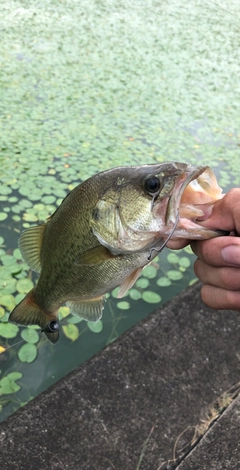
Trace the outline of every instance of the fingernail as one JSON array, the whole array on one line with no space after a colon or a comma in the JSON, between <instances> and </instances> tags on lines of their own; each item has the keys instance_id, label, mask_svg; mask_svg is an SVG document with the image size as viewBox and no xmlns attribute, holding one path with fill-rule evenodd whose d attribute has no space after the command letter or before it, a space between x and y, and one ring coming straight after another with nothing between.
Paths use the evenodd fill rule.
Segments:
<instances>
[{"instance_id":1,"label":"fingernail","mask_svg":"<svg viewBox=\"0 0 240 470\"><path fill-rule=\"evenodd\" d=\"M221 253L222 257L223 260L227 263L236 265L240 265L240 246L238 245L229 245L222 249Z\"/></svg>"}]
</instances>

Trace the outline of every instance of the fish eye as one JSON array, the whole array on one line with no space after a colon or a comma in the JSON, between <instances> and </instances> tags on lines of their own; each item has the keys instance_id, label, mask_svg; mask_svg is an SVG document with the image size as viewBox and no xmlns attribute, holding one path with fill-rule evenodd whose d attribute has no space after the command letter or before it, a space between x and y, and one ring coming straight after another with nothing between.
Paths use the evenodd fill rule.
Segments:
<instances>
[{"instance_id":1,"label":"fish eye","mask_svg":"<svg viewBox=\"0 0 240 470\"><path fill-rule=\"evenodd\" d=\"M144 182L144 188L147 193L153 196L158 194L157 193L160 191L161 184L159 178L154 175L151 175L147 177Z\"/></svg>"}]
</instances>

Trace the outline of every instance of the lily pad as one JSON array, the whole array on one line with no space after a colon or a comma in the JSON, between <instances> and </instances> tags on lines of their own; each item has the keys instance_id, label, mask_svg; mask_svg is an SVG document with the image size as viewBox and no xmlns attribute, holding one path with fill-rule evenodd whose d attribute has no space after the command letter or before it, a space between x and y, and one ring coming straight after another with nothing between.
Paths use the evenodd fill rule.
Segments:
<instances>
[{"instance_id":1,"label":"lily pad","mask_svg":"<svg viewBox=\"0 0 240 470\"><path fill-rule=\"evenodd\" d=\"M4 265L8 266L15 263L16 262L16 258L14 256L7 254L6 254L1 257L1 261Z\"/></svg>"},{"instance_id":2,"label":"lily pad","mask_svg":"<svg viewBox=\"0 0 240 470\"><path fill-rule=\"evenodd\" d=\"M14 203L18 201L18 198L16 196L12 196L8 198L8 201L12 203Z\"/></svg>"},{"instance_id":3,"label":"lily pad","mask_svg":"<svg viewBox=\"0 0 240 470\"><path fill-rule=\"evenodd\" d=\"M41 203L36 203L38 204L34 204L33 208L34 206L34 208L37 212L40 211L44 210L45 208L45 204Z\"/></svg>"},{"instance_id":4,"label":"lily pad","mask_svg":"<svg viewBox=\"0 0 240 470\"><path fill-rule=\"evenodd\" d=\"M137 280L136 285L138 287L144 289L148 287L149 285L149 280L146 278L141 277Z\"/></svg>"},{"instance_id":5,"label":"lily pad","mask_svg":"<svg viewBox=\"0 0 240 470\"><path fill-rule=\"evenodd\" d=\"M5 186L1 185L0 188L0 194L5 195L7 195L11 193L12 191L12 189L7 186Z\"/></svg>"},{"instance_id":6,"label":"lily pad","mask_svg":"<svg viewBox=\"0 0 240 470\"><path fill-rule=\"evenodd\" d=\"M33 203L27 199L22 199L19 201L19 205L26 209L27 208L29 208L33 206Z\"/></svg>"},{"instance_id":7,"label":"lily pad","mask_svg":"<svg viewBox=\"0 0 240 470\"><path fill-rule=\"evenodd\" d=\"M0 380L0 395L3 394L10 394L15 393L21 389L21 387L14 381L19 379L23 376L22 375L21 373L13 372L4 377Z\"/></svg>"},{"instance_id":8,"label":"lily pad","mask_svg":"<svg viewBox=\"0 0 240 470\"><path fill-rule=\"evenodd\" d=\"M20 293L28 293L34 286L34 285L31 279L27 278L25 278L17 281L16 286L16 290Z\"/></svg>"},{"instance_id":9,"label":"lily pad","mask_svg":"<svg viewBox=\"0 0 240 470\"><path fill-rule=\"evenodd\" d=\"M13 256L18 260L22 260L22 256L20 251L19 248L16 248L13 252Z\"/></svg>"},{"instance_id":10,"label":"lily pad","mask_svg":"<svg viewBox=\"0 0 240 470\"><path fill-rule=\"evenodd\" d=\"M142 298L145 302L150 303L157 303L161 302L161 296L155 292L151 291L144 291L142 295Z\"/></svg>"},{"instance_id":11,"label":"lily pad","mask_svg":"<svg viewBox=\"0 0 240 470\"><path fill-rule=\"evenodd\" d=\"M3 294L11 294L15 292L16 290L16 279L12 278L5 280L1 280L0 278L0 289Z\"/></svg>"},{"instance_id":12,"label":"lily pad","mask_svg":"<svg viewBox=\"0 0 240 470\"><path fill-rule=\"evenodd\" d=\"M42 202L46 204L52 204L56 201L56 197L51 195L49 196L45 196L42 198Z\"/></svg>"},{"instance_id":13,"label":"lily pad","mask_svg":"<svg viewBox=\"0 0 240 470\"><path fill-rule=\"evenodd\" d=\"M166 287L171 285L172 284L171 280L167 277L163 276L164 277L159 278L156 283L157 283L158 286L162 287Z\"/></svg>"},{"instance_id":14,"label":"lily pad","mask_svg":"<svg viewBox=\"0 0 240 470\"><path fill-rule=\"evenodd\" d=\"M26 222L36 222L38 221L38 217L37 215L25 212L23 215L23 220Z\"/></svg>"},{"instance_id":15,"label":"lily pad","mask_svg":"<svg viewBox=\"0 0 240 470\"><path fill-rule=\"evenodd\" d=\"M8 374L7 375L8 380L15 381L20 379L24 376L23 375L21 372L15 371L17 372L13 371L15 372L11 372Z\"/></svg>"},{"instance_id":16,"label":"lily pad","mask_svg":"<svg viewBox=\"0 0 240 470\"><path fill-rule=\"evenodd\" d=\"M12 219L14 222L19 222L21 219L22 218L18 215L14 215L13 214Z\"/></svg>"},{"instance_id":17,"label":"lily pad","mask_svg":"<svg viewBox=\"0 0 240 470\"><path fill-rule=\"evenodd\" d=\"M149 279L151 279L155 278L157 274L157 270L155 266L150 265L148 266L147 267L143 269L142 274L145 277Z\"/></svg>"},{"instance_id":18,"label":"lily pad","mask_svg":"<svg viewBox=\"0 0 240 470\"><path fill-rule=\"evenodd\" d=\"M39 341L39 337L38 332L34 329L30 328L26 328L21 331L21 335L22 337L26 342L34 344L38 342Z\"/></svg>"},{"instance_id":19,"label":"lily pad","mask_svg":"<svg viewBox=\"0 0 240 470\"><path fill-rule=\"evenodd\" d=\"M25 294L20 294L20 293L16 295L15 294L15 299L16 305L21 302L21 301L25 296Z\"/></svg>"},{"instance_id":20,"label":"lily pad","mask_svg":"<svg viewBox=\"0 0 240 470\"><path fill-rule=\"evenodd\" d=\"M170 270L167 272L167 276L168 276L170 280L176 281L182 279L183 275L180 271L174 270Z\"/></svg>"},{"instance_id":21,"label":"lily pad","mask_svg":"<svg viewBox=\"0 0 240 470\"><path fill-rule=\"evenodd\" d=\"M19 205L21 204L15 204L17 205L13 205L11 209L13 213L18 214L22 213L20 212L23 211L23 207Z\"/></svg>"},{"instance_id":22,"label":"lily pad","mask_svg":"<svg viewBox=\"0 0 240 470\"><path fill-rule=\"evenodd\" d=\"M17 334L19 330L18 326L10 323L2 323L1 321L0 326L0 336L2 336L4 338L14 338Z\"/></svg>"},{"instance_id":23,"label":"lily pad","mask_svg":"<svg viewBox=\"0 0 240 470\"><path fill-rule=\"evenodd\" d=\"M68 307L64 306L63 306L59 308L58 313L58 318L60 322L63 318L64 318L70 315L70 311Z\"/></svg>"},{"instance_id":24,"label":"lily pad","mask_svg":"<svg viewBox=\"0 0 240 470\"><path fill-rule=\"evenodd\" d=\"M76 324L80 323L84 321L84 319L77 316L71 316L71 317L67 319L67 322L71 324Z\"/></svg>"},{"instance_id":25,"label":"lily pad","mask_svg":"<svg viewBox=\"0 0 240 470\"><path fill-rule=\"evenodd\" d=\"M0 291L0 305L4 306L5 307L10 311L13 310L13 309L15 306L16 305L14 296L10 294L2 294L2 296Z\"/></svg>"},{"instance_id":26,"label":"lily pad","mask_svg":"<svg viewBox=\"0 0 240 470\"><path fill-rule=\"evenodd\" d=\"M99 321L93 322L88 321L87 324L88 328L94 333L100 333L103 329L103 324L102 320L97 320Z\"/></svg>"},{"instance_id":27,"label":"lily pad","mask_svg":"<svg viewBox=\"0 0 240 470\"><path fill-rule=\"evenodd\" d=\"M173 252L169 253L167 256L167 259L169 263L174 264L178 263L180 258L179 257L176 253L171 253Z\"/></svg>"},{"instance_id":28,"label":"lily pad","mask_svg":"<svg viewBox=\"0 0 240 470\"><path fill-rule=\"evenodd\" d=\"M112 297L117 298L118 298L119 287L117 287L114 289L113 290L111 293Z\"/></svg>"},{"instance_id":29,"label":"lily pad","mask_svg":"<svg viewBox=\"0 0 240 470\"><path fill-rule=\"evenodd\" d=\"M4 308L0 306L0 321L2 317L3 318L5 314L5 312Z\"/></svg>"},{"instance_id":30,"label":"lily pad","mask_svg":"<svg viewBox=\"0 0 240 470\"><path fill-rule=\"evenodd\" d=\"M50 213L48 210L44 210L46 211L39 211L37 214L39 221L44 221L49 217Z\"/></svg>"},{"instance_id":31,"label":"lily pad","mask_svg":"<svg viewBox=\"0 0 240 470\"><path fill-rule=\"evenodd\" d=\"M122 310L127 310L131 307L130 306L129 302L125 301L121 301L117 303L117 308L121 309Z\"/></svg>"},{"instance_id":32,"label":"lily pad","mask_svg":"<svg viewBox=\"0 0 240 470\"><path fill-rule=\"evenodd\" d=\"M179 260L179 265L182 267L186 268L190 267L191 263L190 259L186 257L181 257Z\"/></svg>"},{"instance_id":33,"label":"lily pad","mask_svg":"<svg viewBox=\"0 0 240 470\"><path fill-rule=\"evenodd\" d=\"M15 262L15 263L10 265L5 268L6 270L12 274L16 275L17 274L21 272L22 270L23 265L19 263Z\"/></svg>"},{"instance_id":34,"label":"lily pad","mask_svg":"<svg viewBox=\"0 0 240 470\"><path fill-rule=\"evenodd\" d=\"M65 190L58 189L57 188L54 192L57 197L62 199L65 198L65 197L67 193Z\"/></svg>"},{"instance_id":35,"label":"lily pad","mask_svg":"<svg viewBox=\"0 0 240 470\"><path fill-rule=\"evenodd\" d=\"M141 297L142 296L141 292L140 292L136 289L132 288L131 290L130 288L128 295L129 293L129 297L133 300L139 300Z\"/></svg>"},{"instance_id":36,"label":"lily pad","mask_svg":"<svg viewBox=\"0 0 240 470\"><path fill-rule=\"evenodd\" d=\"M4 212L0 212L0 221L4 221L8 216L8 214Z\"/></svg>"},{"instance_id":37,"label":"lily pad","mask_svg":"<svg viewBox=\"0 0 240 470\"><path fill-rule=\"evenodd\" d=\"M68 323L68 324L63 326L62 329L64 333L67 338L73 341L76 341L78 339L79 335L79 330L75 324Z\"/></svg>"},{"instance_id":38,"label":"lily pad","mask_svg":"<svg viewBox=\"0 0 240 470\"><path fill-rule=\"evenodd\" d=\"M22 346L21 347L18 352L18 357L20 361L30 363L34 361L36 359L37 355L37 346L36 348L35 344L27 343Z\"/></svg>"}]
</instances>

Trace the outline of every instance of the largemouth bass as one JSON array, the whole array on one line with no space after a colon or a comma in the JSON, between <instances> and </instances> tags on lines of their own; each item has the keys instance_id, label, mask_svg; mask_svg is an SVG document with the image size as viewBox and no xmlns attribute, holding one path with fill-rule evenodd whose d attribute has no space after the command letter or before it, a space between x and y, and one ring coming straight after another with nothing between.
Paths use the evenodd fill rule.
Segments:
<instances>
[{"instance_id":1,"label":"largemouth bass","mask_svg":"<svg viewBox=\"0 0 240 470\"><path fill-rule=\"evenodd\" d=\"M38 324L54 344L59 336L58 329L45 327L49 324L56 325L57 315L59 307L66 302L72 313L90 321L95 321L101 318L104 305L104 295L116 287L120 286L118 297L121 297L130 289L141 274L143 268L156 257L164 241L169 237L173 240L180 238L189 239L207 239L221 235L221 231L214 231L201 226L201 221L209 217L214 202L223 196L211 168L204 166L193 167L187 164L170 162L168 163L114 168L95 175L80 184L68 194L54 214L42 225L30 227L20 235L19 244L23 259L27 262L31 269L40 273L38 283L14 309L10 315L9 321L22 325Z\"/></svg>"}]
</instances>

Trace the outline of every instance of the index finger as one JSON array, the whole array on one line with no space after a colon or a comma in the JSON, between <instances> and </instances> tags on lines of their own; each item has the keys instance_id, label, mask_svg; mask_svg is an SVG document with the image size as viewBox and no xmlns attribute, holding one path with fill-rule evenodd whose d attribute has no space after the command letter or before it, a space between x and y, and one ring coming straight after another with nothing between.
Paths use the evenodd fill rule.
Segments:
<instances>
[{"instance_id":1,"label":"index finger","mask_svg":"<svg viewBox=\"0 0 240 470\"><path fill-rule=\"evenodd\" d=\"M198 223L203 226L210 229L219 230L230 231L228 232L234 231L240 234L240 189L236 188L232 188L221 200L216 201L213 207L212 213L210 217L204 221Z\"/></svg>"}]
</instances>

